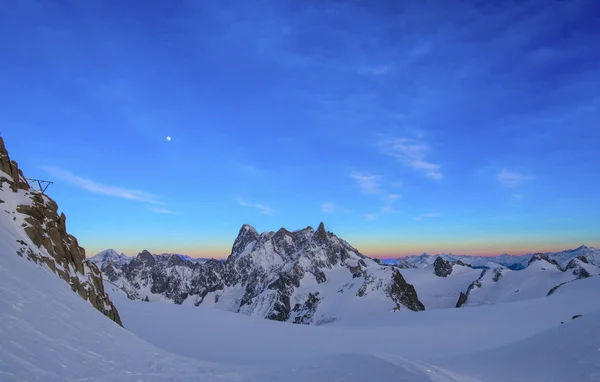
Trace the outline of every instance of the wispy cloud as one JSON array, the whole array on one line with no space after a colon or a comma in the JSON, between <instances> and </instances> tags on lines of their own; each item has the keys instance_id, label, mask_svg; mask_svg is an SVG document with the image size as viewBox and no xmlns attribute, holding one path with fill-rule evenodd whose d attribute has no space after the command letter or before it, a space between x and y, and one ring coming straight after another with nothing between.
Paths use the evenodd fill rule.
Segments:
<instances>
[{"instance_id":1,"label":"wispy cloud","mask_svg":"<svg viewBox=\"0 0 600 382\"><path fill-rule=\"evenodd\" d=\"M66 170L53 166L42 166L42 169L55 177L76 186L96 194L120 198L157 205L161 205L165 204L158 200L158 196L142 191L107 185L78 176Z\"/></svg>"},{"instance_id":2,"label":"wispy cloud","mask_svg":"<svg viewBox=\"0 0 600 382\"><path fill-rule=\"evenodd\" d=\"M157 207L150 207L149 210L156 213L163 214L174 214L174 212L168 209Z\"/></svg>"},{"instance_id":3,"label":"wispy cloud","mask_svg":"<svg viewBox=\"0 0 600 382\"><path fill-rule=\"evenodd\" d=\"M335 204L332 202L328 202L323 204L322 204L321 208L324 213L330 214L334 213L335 209Z\"/></svg>"},{"instance_id":4,"label":"wispy cloud","mask_svg":"<svg viewBox=\"0 0 600 382\"><path fill-rule=\"evenodd\" d=\"M506 169L502 169L497 175L497 179L501 184L505 186L512 187L520 185L528 181L533 179L533 176L514 171L510 171Z\"/></svg>"},{"instance_id":5,"label":"wispy cloud","mask_svg":"<svg viewBox=\"0 0 600 382\"><path fill-rule=\"evenodd\" d=\"M426 144L413 139L402 137L398 137L396 138L380 140L379 145L383 153L391 156L397 159L406 166L423 172L429 177L436 180L442 179L444 176L441 170L441 166L426 160L426 155L430 148Z\"/></svg>"},{"instance_id":6,"label":"wispy cloud","mask_svg":"<svg viewBox=\"0 0 600 382\"><path fill-rule=\"evenodd\" d=\"M426 213L424 214L423 214L414 218L414 220L422 220L426 218L437 218L442 216L441 213Z\"/></svg>"},{"instance_id":7,"label":"wispy cloud","mask_svg":"<svg viewBox=\"0 0 600 382\"><path fill-rule=\"evenodd\" d=\"M357 183L360 187L363 193L368 194L378 194L382 192L380 180L380 176L376 175L368 174L357 172L352 172L350 175Z\"/></svg>"},{"instance_id":8,"label":"wispy cloud","mask_svg":"<svg viewBox=\"0 0 600 382\"><path fill-rule=\"evenodd\" d=\"M386 201L392 202L390 201L394 201L400 198L402 196L399 194L389 194L386 199L388 200Z\"/></svg>"},{"instance_id":9,"label":"wispy cloud","mask_svg":"<svg viewBox=\"0 0 600 382\"><path fill-rule=\"evenodd\" d=\"M394 202L402 196L399 194L388 194L383 198L384 204L377 212L373 213L366 214L365 217L366 220L374 220L381 215L386 214L395 213L399 212L394 208Z\"/></svg>"},{"instance_id":10,"label":"wispy cloud","mask_svg":"<svg viewBox=\"0 0 600 382\"><path fill-rule=\"evenodd\" d=\"M248 202L242 199L237 199L238 206L239 205L243 207L249 207L255 209L260 213L266 215L272 216L274 214L274 210L269 206L265 204Z\"/></svg>"}]
</instances>

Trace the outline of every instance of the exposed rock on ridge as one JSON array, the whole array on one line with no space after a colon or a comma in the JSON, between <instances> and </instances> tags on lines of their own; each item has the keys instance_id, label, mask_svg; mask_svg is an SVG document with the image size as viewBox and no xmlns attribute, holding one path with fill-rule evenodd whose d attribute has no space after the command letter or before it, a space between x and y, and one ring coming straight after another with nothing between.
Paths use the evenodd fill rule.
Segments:
<instances>
[{"instance_id":1,"label":"exposed rock on ridge","mask_svg":"<svg viewBox=\"0 0 600 382\"><path fill-rule=\"evenodd\" d=\"M442 258L443 257L438 257L435 261L433 265L434 265L434 272L436 276L441 277L446 277L448 276L452 273L453 269L452 264L448 261Z\"/></svg>"},{"instance_id":2,"label":"exposed rock on ridge","mask_svg":"<svg viewBox=\"0 0 600 382\"><path fill-rule=\"evenodd\" d=\"M264 232L260 234L248 224L242 226L233 244L231 253L226 261L209 260L203 264L178 258L177 263L170 263L167 257L152 254L144 251L128 263L123 263L114 256L100 263L103 273L108 280L122 288L133 299L168 299L178 304L191 302L195 305L208 305L249 315L257 315L273 320L307 324L318 324L337 319L323 309L323 302L341 298L389 300L388 311L400 309L421 310L425 309L412 285L408 284L396 268L381 265L361 254L346 242L327 230L322 222L315 231L311 226L293 232L282 228L275 232ZM150 290L150 295L145 294L144 290Z\"/></svg>"},{"instance_id":3,"label":"exposed rock on ridge","mask_svg":"<svg viewBox=\"0 0 600 382\"><path fill-rule=\"evenodd\" d=\"M58 214L58 204L46 195L36 191L30 187L15 161L11 161L2 138L0 137L0 190L3 199L2 207L6 213L13 215L12 221L22 229L30 242L23 240L17 240L21 246L17 254L39 264L43 264L69 284L72 290L76 292L98 310L121 326L119 314L107 295L104 291L102 276L97 266L85 260L85 250L79 244L76 238L67 232L66 223L66 217L64 213ZM2 227L7 231L12 227Z\"/></svg>"}]
</instances>

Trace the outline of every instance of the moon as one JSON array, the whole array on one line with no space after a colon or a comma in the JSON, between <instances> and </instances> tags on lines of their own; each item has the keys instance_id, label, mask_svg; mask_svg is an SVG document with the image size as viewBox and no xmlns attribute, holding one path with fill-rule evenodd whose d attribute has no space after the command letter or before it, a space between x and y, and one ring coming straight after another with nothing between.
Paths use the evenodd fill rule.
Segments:
<instances>
[{"instance_id":1,"label":"moon","mask_svg":"<svg viewBox=\"0 0 600 382\"><path fill-rule=\"evenodd\" d=\"M169 137L168 135L166 138L167 141L170 141L171 139L170 135Z\"/></svg>"}]
</instances>

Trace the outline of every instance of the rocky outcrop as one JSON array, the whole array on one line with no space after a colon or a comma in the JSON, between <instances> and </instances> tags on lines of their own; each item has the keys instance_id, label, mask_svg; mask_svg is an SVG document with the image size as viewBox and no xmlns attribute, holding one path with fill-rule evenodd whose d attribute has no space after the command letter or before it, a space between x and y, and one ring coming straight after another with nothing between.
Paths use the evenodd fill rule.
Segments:
<instances>
[{"instance_id":1,"label":"rocky outcrop","mask_svg":"<svg viewBox=\"0 0 600 382\"><path fill-rule=\"evenodd\" d=\"M10 206L2 207L8 212L14 215L13 221L18 224L30 241L17 240L21 246L17 254L41 265L45 266L70 285L71 289L105 315L120 325L121 321L118 312L105 292L101 273L96 265L86 261L85 250L79 244L76 238L67 232L65 213L58 213L58 204L47 196L30 188L16 162L10 160L3 141L0 136L0 189L4 195L5 201L16 200ZM8 192L14 194L13 198Z\"/></svg>"},{"instance_id":2,"label":"rocky outcrop","mask_svg":"<svg viewBox=\"0 0 600 382\"><path fill-rule=\"evenodd\" d=\"M7 150L5 146L4 141L2 137L0 137L0 171L9 176L10 179L5 176L0 175L0 182L7 182L11 190L15 192L18 190L24 190L26 191L30 189L30 187L21 170L20 170L16 161L11 161Z\"/></svg>"},{"instance_id":3,"label":"rocky outcrop","mask_svg":"<svg viewBox=\"0 0 600 382\"><path fill-rule=\"evenodd\" d=\"M458 301L456 305L456 308L460 308L462 306L467 302L468 298L467 294L462 292L460 292L460 295Z\"/></svg>"},{"instance_id":4,"label":"rocky outcrop","mask_svg":"<svg viewBox=\"0 0 600 382\"><path fill-rule=\"evenodd\" d=\"M293 323L300 324L310 324L313 320L315 314L319 304L320 303L319 292L309 293L308 296L303 304L298 303L294 306L293 311L295 315Z\"/></svg>"},{"instance_id":5,"label":"rocky outcrop","mask_svg":"<svg viewBox=\"0 0 600 382\"><path fill-rule=\"evenodd\" d=\"M413 311L421 311L425 310L425 307L419 300L414 286L406 282L404 278L398 270L393 269L392 282L389 287L388 291L388 295L396 304L395 311L400 309L402 305Z\"/></svg>"},{"instance_id":6,"label":"rocky outcrop","mask_svg":"<svg viewBox=\"0 0 600 382\"><path fill-rule=\"evenodd\" d=\"M539 253L537 253L532 256L528 262L528 266L529 266L533 263L539 261L544 261L554 266L561 271L563 271L563 270L560 266L557 261L553 259L547 254Z\"/></svg>"},{"instance_id":7,"label":"rocky outcrop","mask_svg":"<svg viewBox=\"0 0 600 382\"><path fill-rule=\"evenodd\" d=\"M496 268L491 272L493 272L493 276L492 278L493 282L497 282L503 277L502 268Z\"/></svg>"},{"instance_id":8,"label":"rocky outcrop","mask_svg":"<svg viewBox=\"0 0 600 382\"><path fill-rule=\"evenodd\" d=\"M478 278L478 279L471 283L467 289L466 293L461 292L461 293L457 302L456 307L456 308L460 308L462 306L467 303L469 296L475 287L480 288L483 286L482 281L483 279L487 273L487 270L483 270Z\"/></svg>"},{"instance_id":9,"label":"rocky outcrop","mask_svg":"<svg viewBox=\"0 0 600 382\"><path fill-rule=\"evenodd\" d=\"M188 259L157 255L144 251L128 262L121 259L115 254L99 257L98 262L107 280L120 287L131 299L144 299L148 296L140 291L151 291L150 301L157 298L170 300L177 304L185 302L197 305L206 304L238 313L261 316L273 320L307 324L316 324L336 320L335 316L323 311L319 302L325 299L339 298L337 293L351 293L355 298L368 299L389 299L391 309L405 307L411 310L424 310L412 285L408 284L396 268L382 265L361 254L346 242L327 230L322 222L315 231L311 226L293 232L283 228L275 232L259 233L249 225L243 225L232 247L231 255L224 261L211 260L203 263L194 262Z\"/></svg>"},{"instance_id":10,"label":"rocky outcrop","mask_svg":"<svg viewBox=\"0 0 600 382\"><path fill-rule=\"evenodd\" d=\"M579 279L591 277L591 275L588 271L584 266L584 264L589 265L586 258L585 261L579 258L575 258L570 261L567 265L565 270L570 272Z\"/></svg>"},{"instance_id":11,"label":"rocky outcrop","mask_svg":"<svg viewBox=\"0 0 600 382\"><path fill-rule=\"evenodd\" d=\"M570 282L563 282L550 289L546 296L549 296L556 292L560 287Z\"/></svg>"},{"instance_id":12,"label":"rocky outcrop","mask_svg":"<svg viewBox=\"0 0 600 382\"><path fill-rule=\"evenodd\" d=\"M439 277L445 277L449 276L452 272L453 271L453 267L451 263L447 260L443 259L442 257L438 257L435 261L433 265L434 267L434 274Z\"/></svg>"}]
</instances>

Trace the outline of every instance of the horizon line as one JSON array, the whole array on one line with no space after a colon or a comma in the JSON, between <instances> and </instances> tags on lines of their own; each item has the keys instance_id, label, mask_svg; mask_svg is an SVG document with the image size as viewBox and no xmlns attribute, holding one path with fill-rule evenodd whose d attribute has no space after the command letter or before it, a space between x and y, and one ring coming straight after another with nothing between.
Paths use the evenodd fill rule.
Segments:
<instances>
[{"instance_id":1,"label":"horizon line","mask_svg":"<svg viewBox=\"0 0 600 382\"><path fill-rule=\"evenodd\" d=\"M454 253L450 251L446 252L444 251L436 253L429 253L426 251L419 253L411 253L394 255L378 254L370 255L360 251L360 253L370 258L383 260L388 259L397 259L415 256L420 256L424 255L433 256L443 255L452 256L483 257L497 257L506 255L507 256L518 257L540 253L554 253L575 250L583 247L596 249L597 244L591 245L582 244L576 247L557 250L529 251L524 251L512 254L507 252L490 254L464 253ZM156 251L152 251L147 249L143 249L132 255L127 254L127 252L131 253L133 251L118 251L113 248L107 248L96 252L90 251L95 254L91 255L92 256L86 254L86 258L90 258L104 251L112 249L119 254L124 254L128 257L134 257L146 250L154 255L163 255L168 254L185 256L196 259L209 259L224 260L228 258L231 254L223 255L217 255L193 254L176 251L164 251L160 250Z\"/></svg>"}]
</instances>

